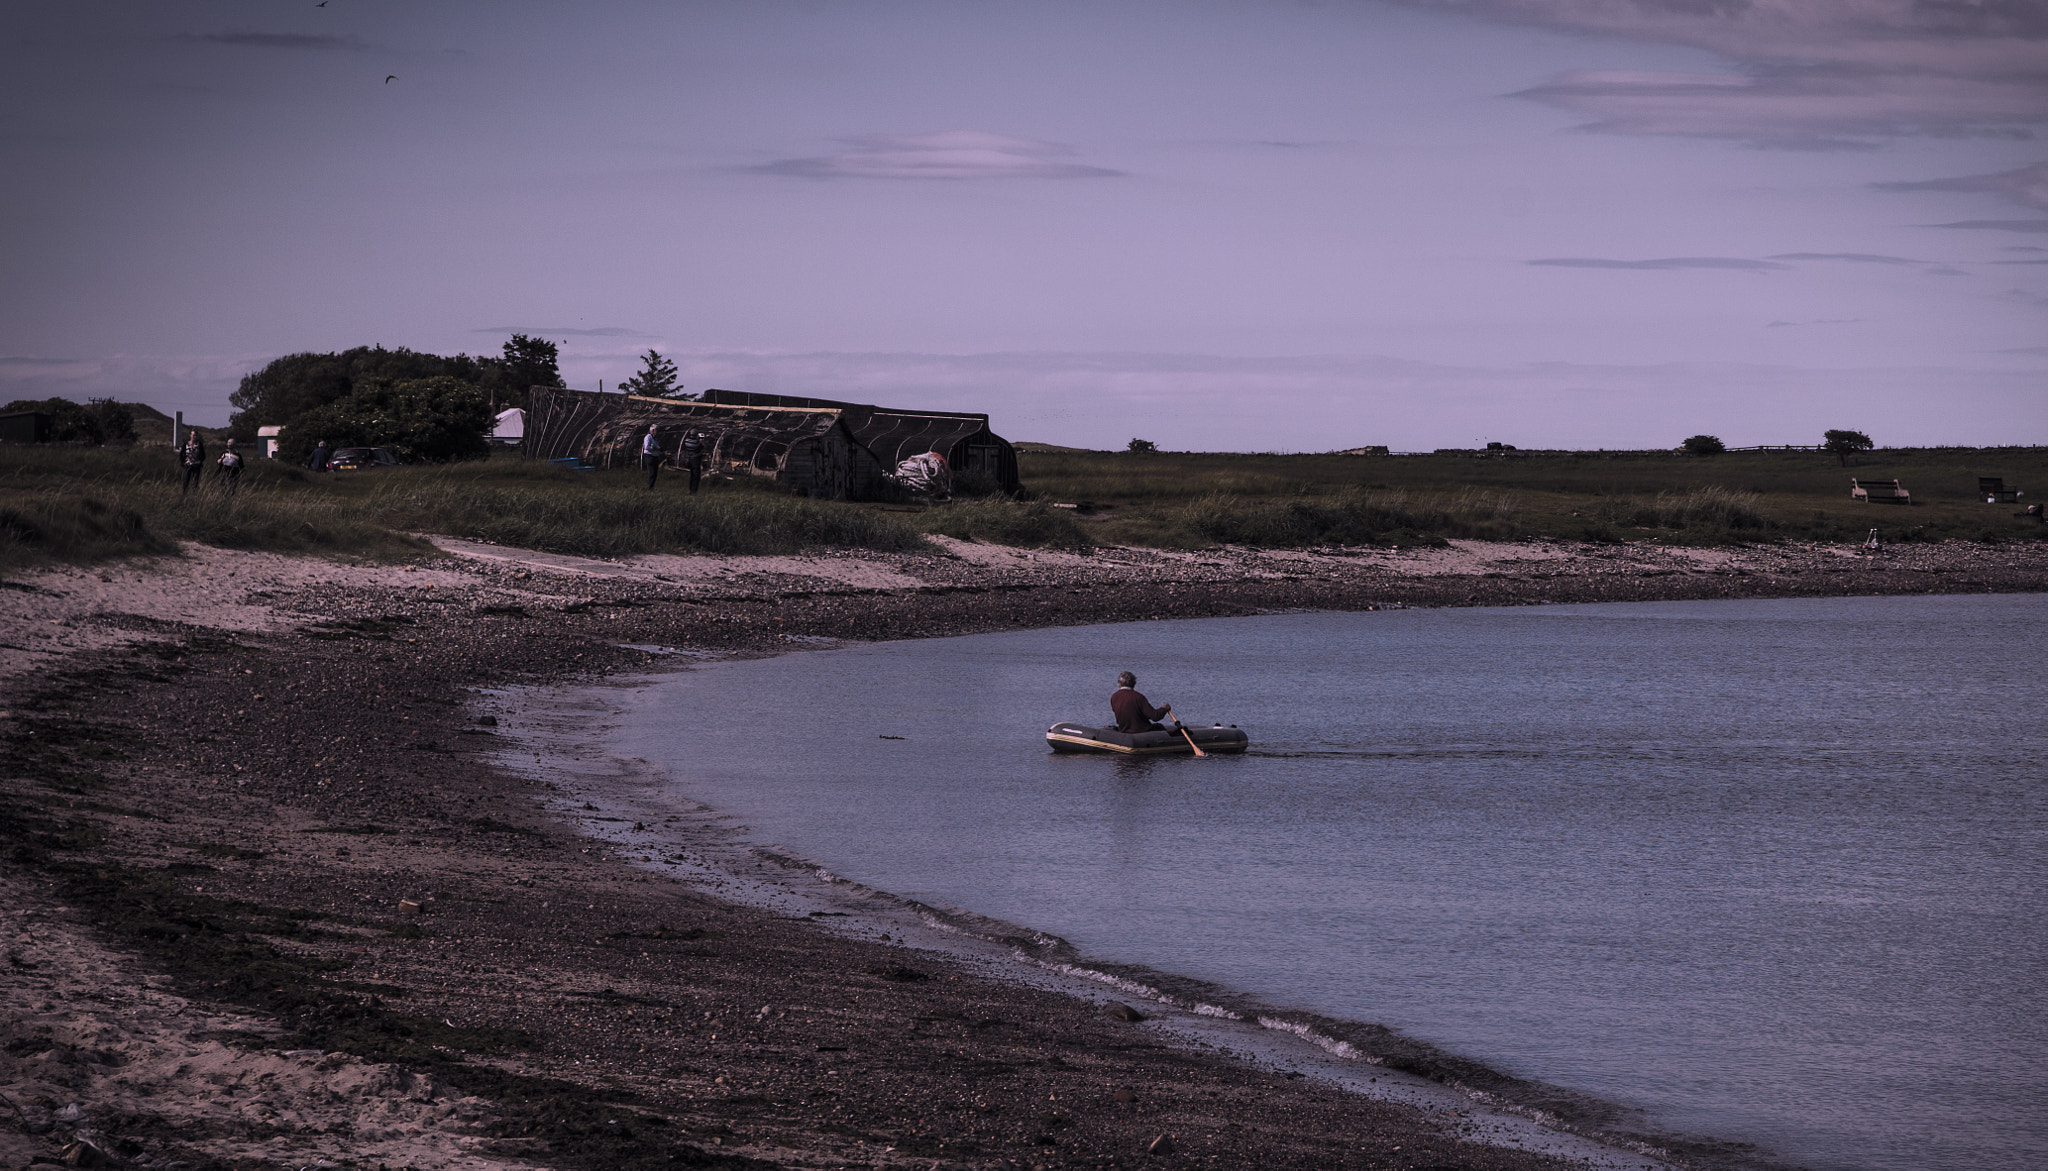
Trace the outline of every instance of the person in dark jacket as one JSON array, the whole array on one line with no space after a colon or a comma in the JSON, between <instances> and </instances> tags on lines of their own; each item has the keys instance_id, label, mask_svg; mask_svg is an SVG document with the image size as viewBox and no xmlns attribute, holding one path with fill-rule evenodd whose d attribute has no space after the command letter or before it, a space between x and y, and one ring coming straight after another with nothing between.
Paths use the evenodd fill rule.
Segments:
<instances>
[{"instance_id":1,"label":"person in dark jacket","mask_svg":"<svg viewBox=\"0 0 2048 1171\"><path fill-rule=\"evenodd\" d=\"M689 473L689 492L694 495L698 491L704 464L704 454L701 434L693 430L686 435L680 451L680 461Z\"/></svg>"},{"instance_id":2,"label":"person in dark jacket","mask_svg":"<svg viewBox=\"0 0 2048 1171\"><path fill-rule=\"evenodd\" d=\"M1117 721L1116 730L1127 734L1163 730L1163 725L1153 722L1172 713L1170 704L1154 708L1144 695L1135 690L1136 676L1127 670L1117 676L1118 688L1110 697L1110 705Z\"/></svg>"},{"instance_id":3,"label":"person in dark jacket","mask_svg":"<svg viewBox=\"0 0 2048 1171\"><path fill-rule=\"evenodd\" d=\"M184 473L181 494L187 493L193 485L200 482L205 464L205 447L198 431L194 429L189 431L187 440L180 452L180 458Z\"/></svg>"},{"instance_id":4,"label":"person in dark jacket","mask_svg":"<svg viewBox=\"0 0 2048 1171\"><path fill-rule=\"evenodd\" d=\"M318 442L309 459L307 466L317 473L326 471L329 458L329 448L326 440L322 439Z\"/></svg>"}]
</instances>

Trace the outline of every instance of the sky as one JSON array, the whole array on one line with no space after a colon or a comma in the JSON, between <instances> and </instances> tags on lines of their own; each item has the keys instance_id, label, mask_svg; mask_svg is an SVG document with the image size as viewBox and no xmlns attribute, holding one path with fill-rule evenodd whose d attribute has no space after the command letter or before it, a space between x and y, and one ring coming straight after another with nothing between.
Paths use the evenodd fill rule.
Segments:
<instances>
[{"instance_id":1,"label":"sky","mask_svg":"<svg viewBox=\"0 0 2048 1171\"><path fill-rule=\"evenodd\" d=\"M1817 443L1824 428L1861 429L1883 446L2048 442L2048 0L727 0L715 3L77 2L4 4L0 67L0 399L111 396L220 424L239 378L282 354L370 345L490 355L515 331L556 341L570 386L614 388L651 348L675 361L685 384L989 413L1009 439L1117 449L1136 436L1176 450L1322 451L1356 446L1662 448L1704 431L1735 445Z\"/></svg>"}]
</instances>

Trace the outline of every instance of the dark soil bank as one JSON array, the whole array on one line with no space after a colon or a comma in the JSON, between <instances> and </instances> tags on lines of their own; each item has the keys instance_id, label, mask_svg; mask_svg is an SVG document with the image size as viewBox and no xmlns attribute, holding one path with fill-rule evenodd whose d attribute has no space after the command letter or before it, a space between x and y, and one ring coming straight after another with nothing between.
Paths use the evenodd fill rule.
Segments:
<instances>
[{"instance_id":1,"label":"dark soil bank","mask_svg":"<svg viewBox=\"0 0 2048 1171\"><path fill-rule=\"evenodd\" d=\"M759 654L789 647L788 637L895 638L1164 616L1225 616L1273 609L2044 588L2041 559L1987 553L1944 564L1809 557L1786 573L1664 571L1383 578L1314 570L1252 582L1206 571L1099 578L1062 571L981 571L927 564L924 589L891 591L758 587L694 593L635 579L559 579L569 600L506 602L535 579L515 564L476 569L466 590L308 588L270 604L305 616L295 630L242 636L103 613L95 620L148 637L12 683L0 729L0 898L8 962L0 968L0 1164L264 1166L645 1168L687 1166L1540 1168L1566 1163L1456 1139L1453 1120L1157 1044L1144 1031L1071 998L988 981L915 952L826 935L806 922L735 906L642 871L539 815L538 786L489 765L496 734L467 707L474 688L648 670L635 642Z\"/></svg>"}]
</instances>

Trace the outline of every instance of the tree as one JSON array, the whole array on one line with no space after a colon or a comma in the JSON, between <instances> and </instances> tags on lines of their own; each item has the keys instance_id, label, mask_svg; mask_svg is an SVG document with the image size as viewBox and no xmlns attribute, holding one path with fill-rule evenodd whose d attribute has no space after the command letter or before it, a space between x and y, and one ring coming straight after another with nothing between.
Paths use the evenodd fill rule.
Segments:
<instances>
[{"instance_id":1,"label":"tree","mask_svg":"<svg viewBox=\"0 0 2048 1171\"><path fill-rule=\"evenodd\" d=\"M97 419L102 444L129 445L138 440L132 409L110 397L88 399L85 409Z\"/></svg>"},{"instance_id":2,"label":"tree","mask_svg":"<svg viewBox=\"0 0 2048 1171\"><path fill-rule=\"evenodd\" d=\"M479 385L496 361L459 354L453 358L403 349L388 350L379 347L359 347L338 353L297 353L275 359L260 370L245 377L231 397L230 434L242 442L253 442L259 426L278 425L290 432L298 416L342 399L373 382L394 383L446 376Z\"/></svg>"},{"instance_id":3,"label":"tree","mask_svg":"<svg viewBox=\"0 0 2048 1171\"><path fill-rule=\"evenodd\" d=\"M1143 439L1134 438L1129 441L1126 452L1143 454L1156 453L1158 449L1155 442Z\"/></svg>"},{"instance_id":4,"label":"tree","mask_svg":"<svg viewBox=\"0 0 2048 1171\"><path fill-rule=\"evenodd\" d=\"M1705 433L1686 438L1681 445L1682 449L1689 454L1701 456L1720 454L1727 451L1722 439Z\"/></svg>"},{"instance_id":5,"label":"tree","mask_svg":"<svg viewBox=\"0 0 2048 1171\"><path fill-rule=\"evenodd\" d=\"M638 374L620 383L620 389L626 393L646 396L661 397L673 395L680 389L677 385L678 372L676 365L651 347L642 357L642 369Z\"/></svg>"},{"instance_id":6,"label":"tree","mask_svg":"<svg viewBox=\"0 0 2048 1171\"><path fill-rule=\"evenodd\" d=\"M398 382L368 380L345 397L296 416L286 429L280 455L301 462L319 441L326 440L332 449L345 446L387 446L403 459L438 461L483 457L489 453L487 435L495 419L488 394L475 383L444 375Z\"/></svg>"},{"instance_id":7,"label":"tree","mask_svg":"<svg viewBox=\"0 0 2048 1171\"><path fill-rule=\"evenodd\" d=\"M504 344L502 358L480 360L485 369L482 383L501 408L526 406L527 391L534 386L561 387L565 385L558 368L559 351L555 344L544 339L516 333Z\"/></svg>"},{"instance_id":8,"label":"tree","mask_svg":"<svg viewBox=\"0 0 2048 1171\"><path fill-rule=\"evenodd\" d=\"M1845 467L1849 455L1859 452L1872 450L1875 444L1868 436L1856 431L1842 430L1829 430L1824 433L1824 450L1837 455Z\"/></svg>"}]
</instances>

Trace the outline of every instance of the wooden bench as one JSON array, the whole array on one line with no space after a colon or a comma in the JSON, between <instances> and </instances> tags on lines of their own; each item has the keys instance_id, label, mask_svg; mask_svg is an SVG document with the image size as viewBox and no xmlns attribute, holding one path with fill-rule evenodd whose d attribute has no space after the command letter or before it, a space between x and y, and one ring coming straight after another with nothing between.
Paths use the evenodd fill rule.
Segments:
<instances>
[{"instance_id":1,"label":"wooden bench","mask_svg":"<svg viewBox=\"0 0 2048 1171\"><path fill-rule=\"evenodd\" d=\"M1979 485L1978 496L1986 503L2017 503L2021 491L2005 487L2002 477L1979 477Z\"/></svg>"},{"instance_id":2,"label":"wooden bench","mask_svg":"<svg viewBox=\"0 0 2048 1171\"><path fill-rule=\"evenodd\" d=\"M1852 477L1852 499L1868 502L1882 502L1902 504L1911 504L1910 494L1897 479L1887 480L1868 480Z\"/></svg>"}]
</instances>

